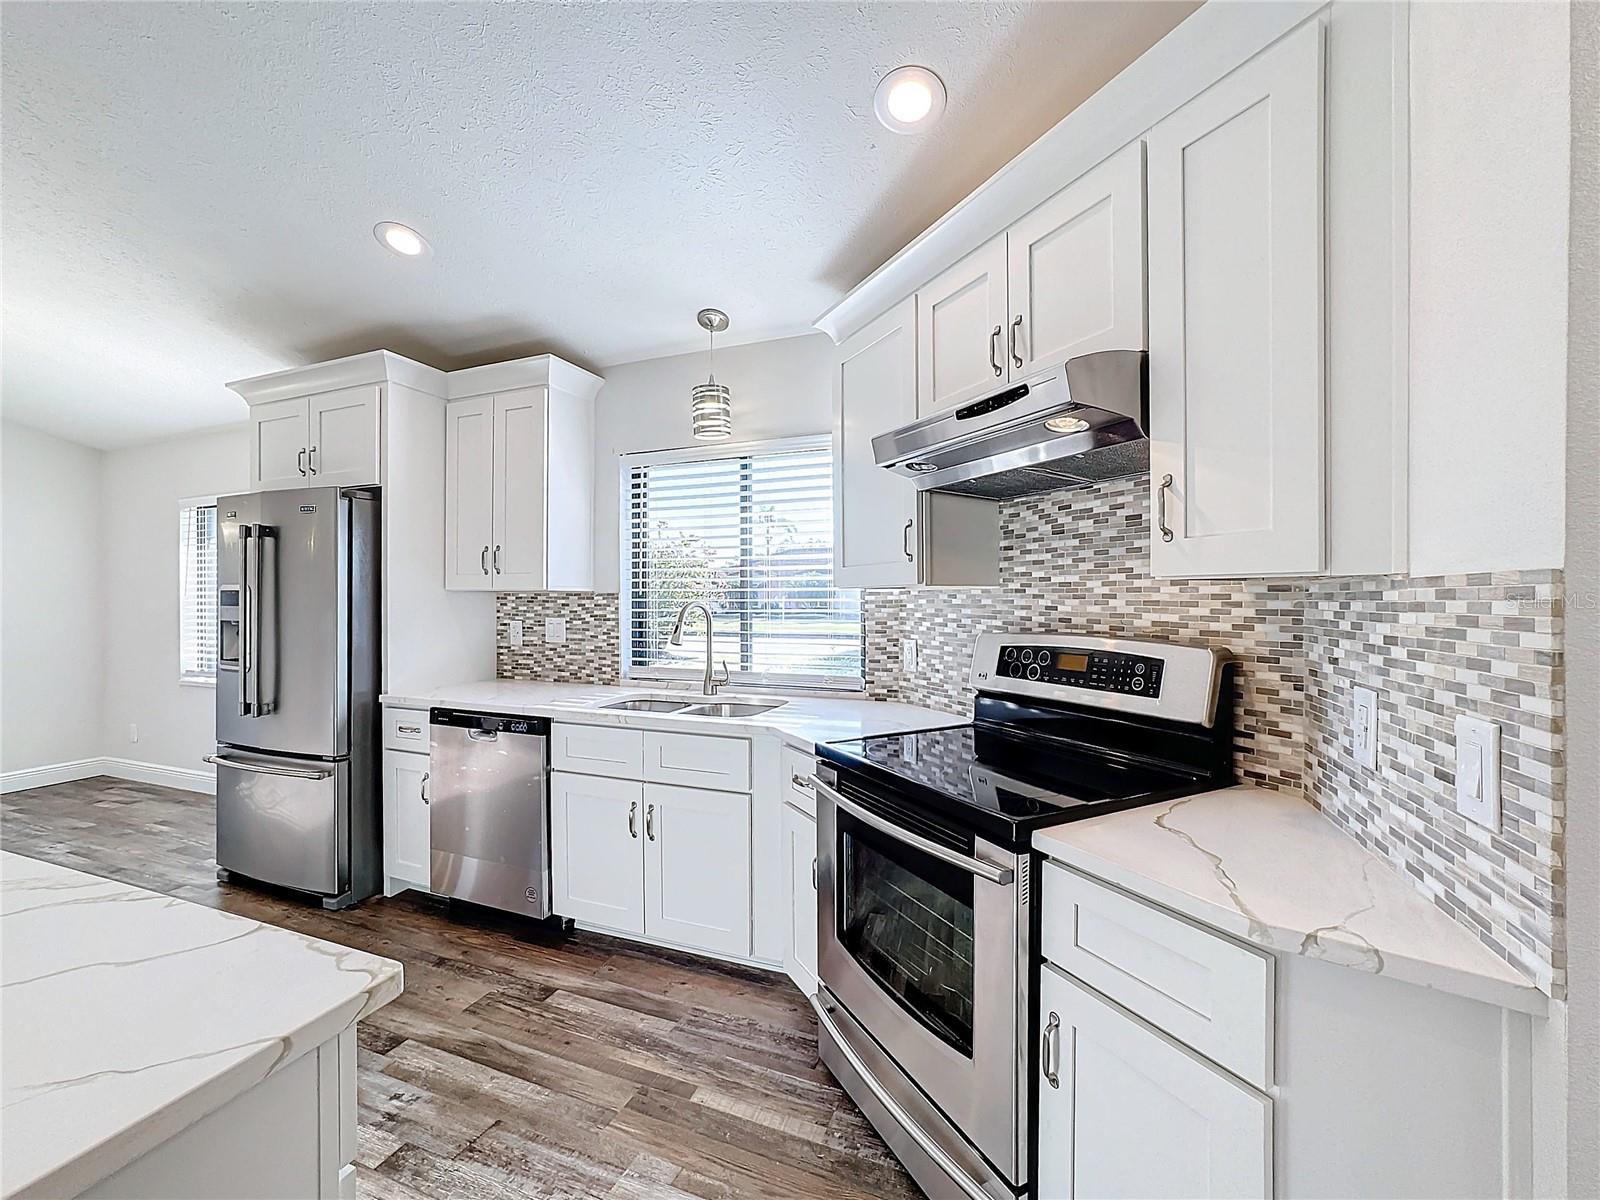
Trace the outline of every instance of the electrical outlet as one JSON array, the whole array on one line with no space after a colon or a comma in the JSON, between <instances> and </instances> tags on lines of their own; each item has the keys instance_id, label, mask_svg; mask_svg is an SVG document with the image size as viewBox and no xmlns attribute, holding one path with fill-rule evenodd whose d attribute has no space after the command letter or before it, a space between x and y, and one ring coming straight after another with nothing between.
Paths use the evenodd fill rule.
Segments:
<instances>
[{"instance_id":1,"label":"electrical outlet","mask_svg":"<svg viewBox=\"0 0 1600 1200\"><path fill-rule=\"evenodd\" d=\"M1500 793L1501 789L1501 738L1499 725L1485 719L1458 713L1454 722L1456 767L1455 794L1456 807L1463 816L1492 830L1499 831L1501 823Z\"/></svg>"},{"instance_id":2,"label":"electrical outlet","mask_svg":"<svg viewBox=\"0 0 1600 1200\"><path fill-rule=\"evenodd\" d=\"M521 648L524 644L524 623L520 620L513 620L508 623L508 635L509 645L513 648Z\"/></svg>"},{"instance_id":3,"label":"electrical outlet","mask_svg":"<svg viewBox=\"0 0 1600 1200\"><path fill-rule=\"evenodd\" d=\"M566 620L562 618L546 618L544 624L544 641L548 644L564 643L566 639Z\"/></svg>"},{"instance_id":4,"label":"electrical outlet","mask_svg":"<svg viewBox=\"0 0 1600 1200\"><path fill-rule=\"evenodd\" d=\"M915 674L917 667L918 647L916 638L901 638L900 647L901 672L908 675Z\"/></svg>"},{"instance_id":5,"label":"electrical outlet","mask_svg":"<svg viewBox=\"0 0 1600 1200\"><path fill-rule=\"evenodd\" d=\"M130 723L128 727L128 741L131 743L137 743L139 739L138 726L134 723Z\"/></svg>"},{"instance_id":6,"label":"electrical outlet","mask_svg":"<svg viewBox=\"0 0 1600 1200\"><path fill-rule=\"evenodd\" d=\"M1379 710L1377 694L1373 689L1358 686L1353 689L1352 706L1352 730L1355 761L1368 770L1377 770L1378 714Z\"/></svg>"}]
</instances>

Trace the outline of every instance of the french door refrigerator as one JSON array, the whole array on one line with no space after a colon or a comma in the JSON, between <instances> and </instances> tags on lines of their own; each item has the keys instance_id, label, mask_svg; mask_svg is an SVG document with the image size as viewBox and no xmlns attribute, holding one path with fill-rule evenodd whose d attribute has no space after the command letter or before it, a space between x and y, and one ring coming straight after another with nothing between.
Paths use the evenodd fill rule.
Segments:
<instances>
[{"instance_id":1,"label":"french door refrigerator","mask_svg":"<svg viewBox=\"0 0 1600 1200\"><path fill-rule=\"evenodd\" d=\"M344 908L380 891L379 500L370 492L329 487L261 492L220 498L217 512L219 641L216 705L216 830L219 877L241 876L319 896L328 908Z\"/></svg>"}]
</instances>

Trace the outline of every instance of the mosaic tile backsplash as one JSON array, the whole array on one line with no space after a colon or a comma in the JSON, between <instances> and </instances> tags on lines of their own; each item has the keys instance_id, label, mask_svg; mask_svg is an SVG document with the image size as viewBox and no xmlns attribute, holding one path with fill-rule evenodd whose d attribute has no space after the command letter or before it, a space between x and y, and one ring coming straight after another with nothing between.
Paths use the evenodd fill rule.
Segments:
<instances>
[{"instance_id":1,"label":"mosaic tile backsplash","mask_svg":"<svg viewBox=\"0 0 1600 1200\"><path fill-rule=\"evenodd\" d=\"M966 685L972 641L980 632L1063 632L1180 640L1227 648L1238 662L1234 699L1238 774L1247 782L1301 793L1341 827L1404 873L1420 892L1556 996L1564 989L1562 607L1560 572L1530 571L1424 579L1162 580L1150 576L1148 481L1138 479L1004 503L1001 510L1001 583L989 588L868 591L864 597L867 694L970 715L973 693ZM497 598L499 673L503 678L618 683L618 603L616 594L528 593ZM1502 827L1494 833L1464 820L1454 809L1454 714L1465 705L1502 728ZM1372 773L1356 765L1351 745L1350 688L1359 681L1380 692L1379 767ZM900 671L900 639L907 634L918 641L918 669L908 676ZM544 644L543 620L552 615L567 619L567 642ZM511 650L506 627L515 618L526 623L525 647Z\"/></svg>"}]
</instances>

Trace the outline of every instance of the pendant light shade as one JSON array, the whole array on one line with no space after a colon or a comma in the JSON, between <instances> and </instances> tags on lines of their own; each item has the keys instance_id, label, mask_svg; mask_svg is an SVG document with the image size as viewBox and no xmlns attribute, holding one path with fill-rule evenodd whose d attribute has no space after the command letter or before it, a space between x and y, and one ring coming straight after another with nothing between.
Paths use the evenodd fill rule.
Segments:
<instances>
[{"instance_id":1,"label":"pendant light shade","mask_svg":"<svg viewBox=\"0 0 1600 1200\"><path fill-rule=\"evenodd\" d=\"M697 313L697 322L711 335L711 371L707 382L694 387L691 397L692 434L695 439L706 441L724 441L732 437L731 393L728 387L716 382L714 374L714 335L729 326L728 316L719 310L707 308Z\"/></svg>"}]
</instances>

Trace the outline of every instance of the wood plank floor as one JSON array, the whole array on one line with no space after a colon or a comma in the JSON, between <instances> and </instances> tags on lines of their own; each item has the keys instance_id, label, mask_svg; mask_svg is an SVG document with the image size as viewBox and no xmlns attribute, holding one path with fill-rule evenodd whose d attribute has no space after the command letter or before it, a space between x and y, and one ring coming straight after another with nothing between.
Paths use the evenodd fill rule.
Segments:
<instances>
[{"instance_id":1,"label":"wood plank floor","mask_svg":"<svg viewBox=\"0 0 1600 1200\"><path fill-rule=\"evenodd\" d=\"M811 1008L786 979L580 932L565 940L475 912L465 918L429 898L376 899L344 913L327 913L298 899L215 881L213 804L206 796L120 780L98 778L6 795L0 805L0 844L6 849L284 926L399 960L405 967L405 994L360 1026L358 1183L366 1198L497 1200L502 1197L917 1198L917 1189L818 1061Z\"/></svg>"}]
</instances>

